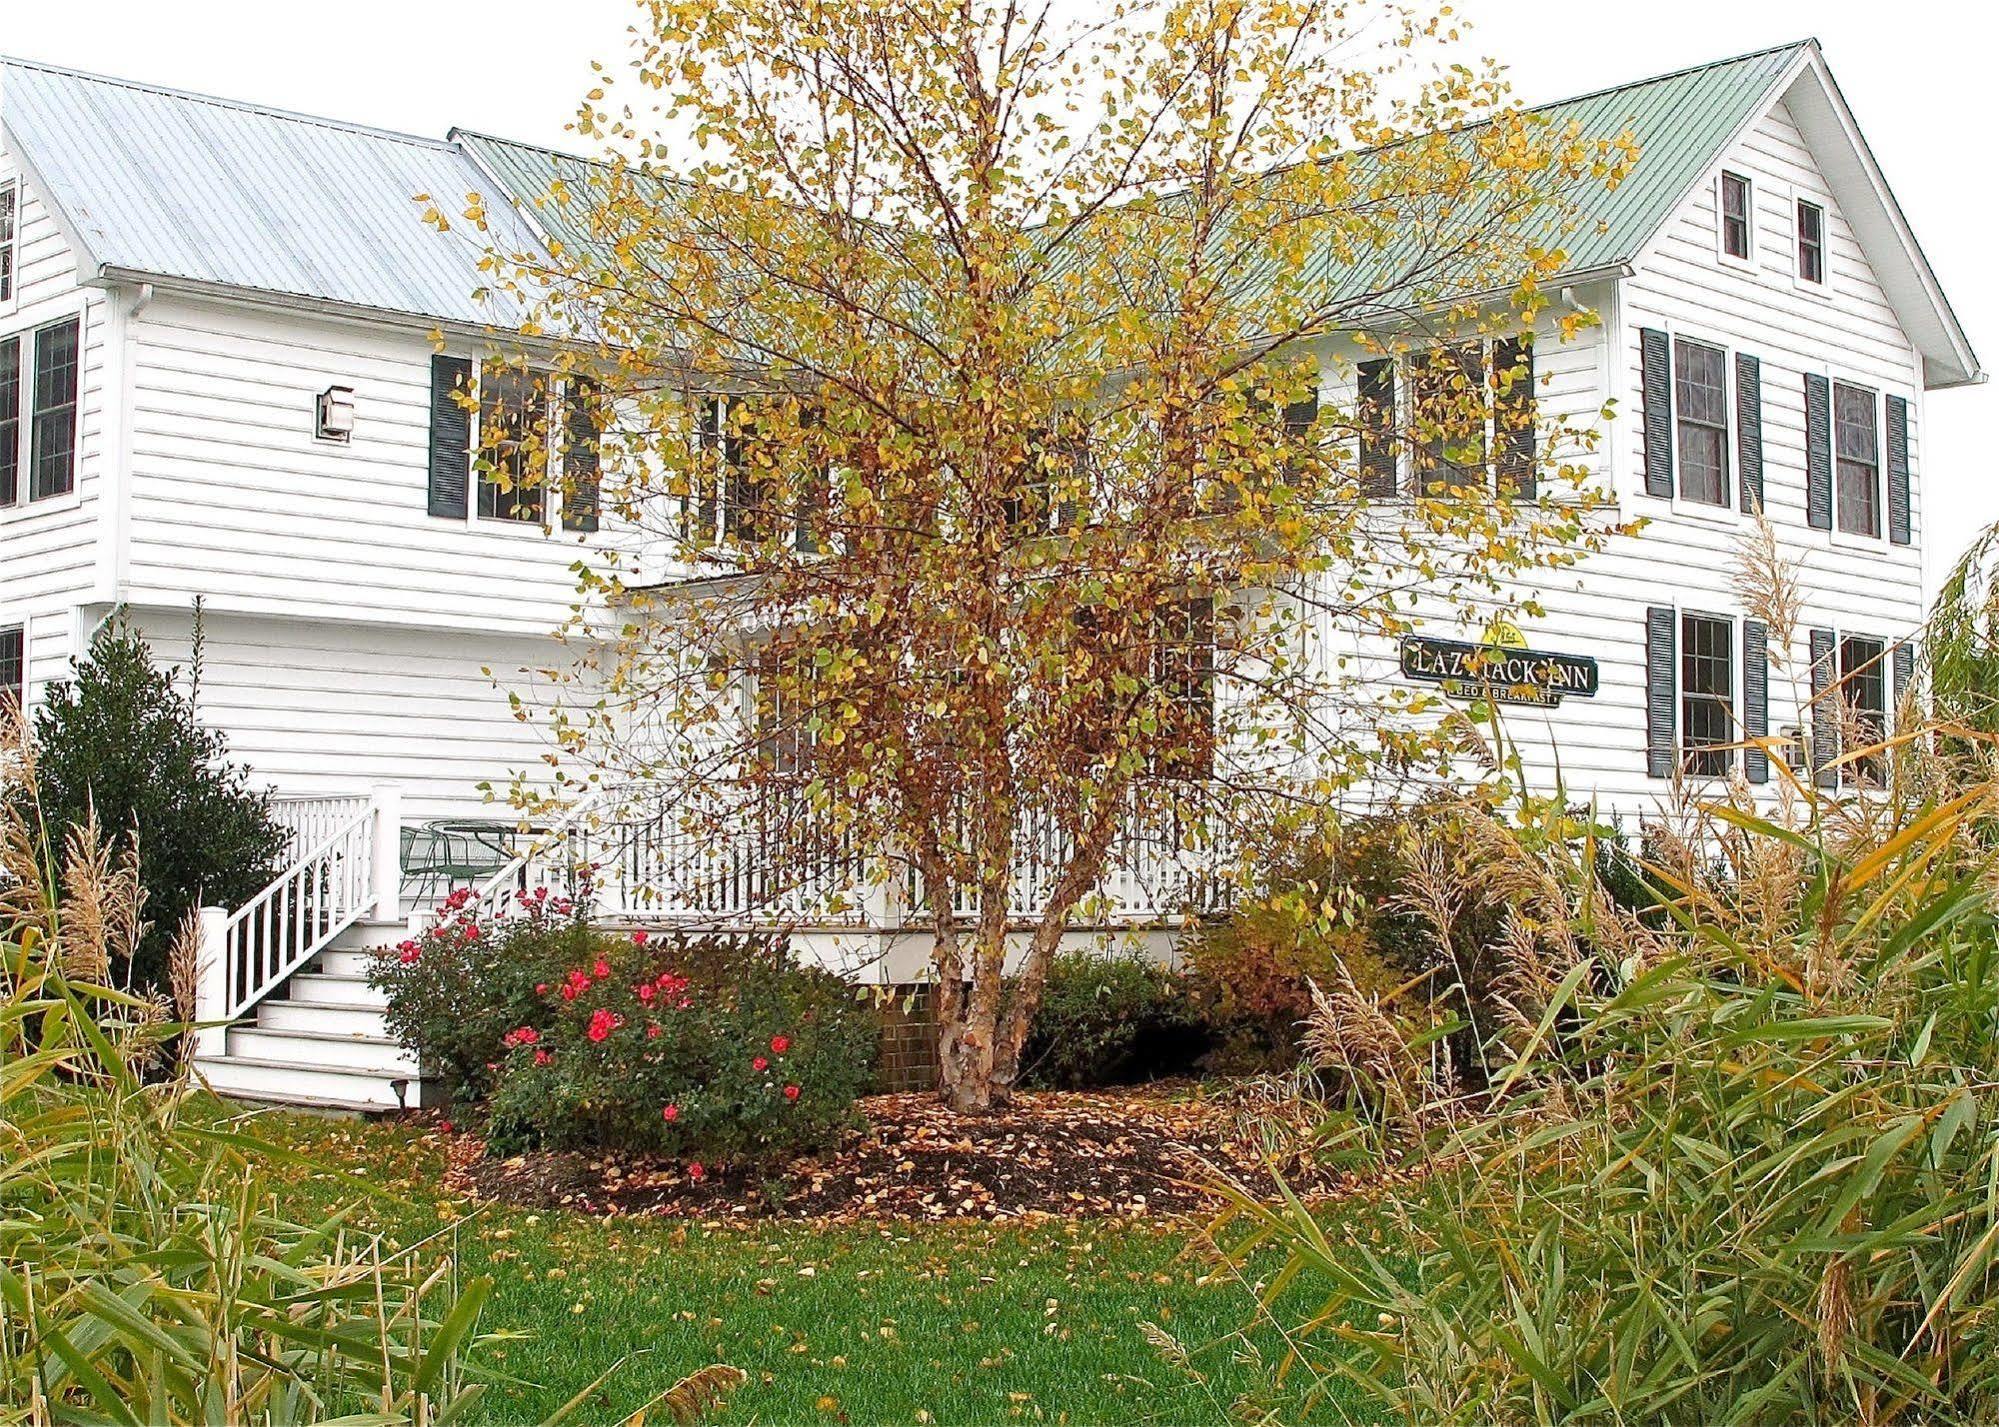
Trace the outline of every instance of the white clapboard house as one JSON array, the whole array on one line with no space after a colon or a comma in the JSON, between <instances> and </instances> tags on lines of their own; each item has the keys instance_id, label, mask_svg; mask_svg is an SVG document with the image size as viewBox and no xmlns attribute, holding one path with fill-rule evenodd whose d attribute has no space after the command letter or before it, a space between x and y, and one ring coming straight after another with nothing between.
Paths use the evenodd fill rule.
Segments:
<instances>
[{"instance_id":1,"label":"white clapboard house","mask_svg":"<svg viewBox=\"0 0 1999 1427\"><path fill-rule=\"evenodd\" d=\"M467 458L472 422L508 419L502 382L470 420L446 394L514 313L477 268L488 243L523 251L539 241L536 201L573 159L468 132L426 139L18 61L0 63L0 689L32 706L115 610L126 610L167 660L185 660L200 603L202 715L275 791L296 837L292 865L248 908L212 915L203 1012L239 1022L205 1036L204 1063L218 1087L248 1095L377 1107L409 1094L415 1067L384 1035L358 949L392 939L430 887L477 864L494 811L479 787L537 762L542 743L495 682L528 688L575 596L574 566L601 536L585 495L522 512L481 483ZM1920 466L1926 393L1983 380L1971 349L1814 43L1719 62L1553 105L1597 136L1632 130L1642 157L1575 242L1559 305L1592 308L1603 321L1577 341L1537 344L1535 396L1548 422L1589 422L1609 398L1621 414L1593 459L1596 477L1644 531L1541 585L1546 614L1521 634L1579 676L1557 706L1523 711L1574 791L1635 816L1658 804L1676 767L1770 781L1761 755L1711 747L1750 732L1811 731L1805 695L1772 674L1767 634L1731 593L1728 567L1753 505L1766 508L1803 573L1808 629L1788 661L1885 720L1910 663L1898 646L1923 618L1926 485L1967 476ZM432 230L415 195L483 195L494 233ZM1380 678L1447 676L1450 650L1420 645L1375 670ZM888 943L899 930L896 905L871 899L841 930ZM1129 921L1165 915L1130 876L1111 899ZM727 898L655 911L728 924ZM486 898L520 885L534 869L507 865L479 883ZM1407 397L1407 375L1375 368L1372 394ZM880 959L871 974L904 980L921 957Z\"/></svg>"}]
</instances>

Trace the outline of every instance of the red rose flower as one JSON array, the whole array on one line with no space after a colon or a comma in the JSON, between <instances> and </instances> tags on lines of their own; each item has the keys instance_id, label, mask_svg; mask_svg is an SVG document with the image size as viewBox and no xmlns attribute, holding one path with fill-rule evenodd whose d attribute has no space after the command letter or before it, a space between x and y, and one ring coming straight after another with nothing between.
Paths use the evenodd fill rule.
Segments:
<instances>
[{"instance_id":1,"label":"red rose flower","mask_svg":"<svg viewBox=\"0 0 1999 1427\"><path fill-rule=\"evenodd\" d=\"M663 1119L667 1122L677 1121L680 1112L677 1104L669 1103L663 1109Z\"/></svg>"},{"instance_id":2,"label":"red rose flower","mask_svg":"<svg viewBox=\"0 0 1999 1427\"><path fill-rule=\"evenodd\" d=\"M607 978L610 974L610 966L606 960L599 958L595 963L593 969L594 976L598 979Z\"/></svg>"},{"instance_id":3,"label":"red rose flower","mask_svg":"<svg viewBox=\"0 0 1999 1427\"><path fill-rule=\"evenodd\" d=\"M578 994L577 988L572 984L565 984L561 989L560 994L565 1001L574 1001Z\"/></svg>"},{"instance_id":4,"label":"red rose flower","mask_svg":"<svg viewBox=\"0 0 1999 1427\"><path fill-rule=\"evenodd\" d=\"M535 993L538 995L545 995L548 989L548 984L544 982L536 984Z\"/></svg>"},{"instance_id":5,"label":"red rose flower","mask_svg":"<svg viewBox=\"0 0 1999 1427\"><path fill-rule=\"evenodd\" d=\"M659 1024L648 1024L646 1033L648 1039L656 1038L662 1033Z\"/></svg>"},{"instance_id":6,"label":"red rose flower","mask_svg":"<svg viewBox=\"0 0 1999 1427\"><path fill-rule=\"evenodd\" d=\"M601 1007L593 1011L586 1033L591 1042L603 1042L622 1022L622 1018Z\"/></svg>"},{"instance_id":7,"label":"red rose flower","mask_svg":"<svg viewBox=\"0 0 1999 1427\"><path fill-rule=\"evenodd\" d=\"M534 1052L533 1058L536 1065L541 1066L549 1064L553 1057L546 1049L537 1048Z\"/></svg>"},{"instance_id":8,"label":"red rose flower","mask_svg":"<svg viewBox=\"0 0 1999 1427\"><path fill-rule=\"evenodd\" d=\"M643 1003L650 1003L656 996L658 990L650 983L642 983L635 988L636 997Z\"/></svg>"},{"instance_id":9,"label":"red rose flower","mask_svg":"<svg viewBox=\"0 0 1999 1427\"><path fill-rule=\"evenodd\" d=\"M638 930L633 933L631 939L633 945L641 947L645 946L649 939L648 933L644 930Z\"/></svg>"},{"instance_id":10,"label":"red rose flower","mask_svg":"<svg viewBox=\"0 0 1999 1427\"><path fill-rule=\"evenodd\" d=\"M789 1084L784 1087L784 1094L786 1099L790 1101L795 1101L799 1098L801 1091L800 1087L796 1084Z\"/></svg>"},{"instance_id":11,"label":"red rose flower","mask_svg":"<svg viewBox=\"0 0 1999 1427\"><path fill-rule=\"evenodd\" d=\"M758 1056L753 1059L752 1064L753 1070L760 1072L766 1070L769 1063L766 1057Z\"/></svg>"},{"instance_id":12,"label":"red rose flower","mask_svg":"<svg viewBox=\"0 0 1999 1427\"><path fill-rule=\"evenodd\" d=\"M706 1171L701 1162L696 1161L689 1164L687 1170L690 1180L698 1182L704 1178Z\"/></svg>"},{"instance_id":13,"label":"red rose flower","mask_svg":"<svg viewBox=\"0 0 1999 1427\"><path fill-rule=\"evenodd\" d=\"M788 1050L790 1042L788 1037L780 1034L773 1037L770 1043L771 1050L775 1054L782 1055Z\"/></svg>"}]
</instances>

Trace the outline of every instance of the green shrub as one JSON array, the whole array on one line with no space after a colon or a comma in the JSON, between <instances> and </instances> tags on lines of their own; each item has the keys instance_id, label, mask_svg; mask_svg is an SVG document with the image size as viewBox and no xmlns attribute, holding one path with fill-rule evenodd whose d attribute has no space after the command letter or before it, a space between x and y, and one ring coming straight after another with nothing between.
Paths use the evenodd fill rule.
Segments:
<instances>
[{"instance_id":1,"label":"green shrub","mask_svg":"<svg viewBox=\"0 0 1999 1427\"><path fill-rule=\"evenodd\" d=\"M1185 976L1134 955L1079 952L1058 956L1051 965L1022 1056L1022 1084L1038 1087L1074 1089L1128 1084L1192 1072L1210 1041Z\"/></svg>"},{"instance_id":2,"label":"green shrub","mask_svg":"<svg viewBox=\"0 0 1999 1427\"><path fill-rule=\"evenodd\" d=\"M116 975L141 988L153 988L163 980L165 948L187 912L203 904L237 906L267 885L288 838L269 813L268 797L249 788L247 769L229 762L223 735L199 724L193 699L177 682L176 671L157 668L146 640L119 618L98 629L71 679L51 685L33 723L42 819L53 830L84 824L91 809L109 836L122 840L136 832L141 880L147 894L145 913L152 926L128 964L113 968Z\"/></svg>"},{"instance_id":3,"label":"green shrub","mask_svg":"<svg viewBox=\"0 0 1999 1427\"><path fill-rule=\"evenodd\" d=\"M767 1164L830 1145L855 1119L855 1100L872 1085L880 1032L876 1017L852 985L834 973L797 964L782 940L706 938L691 940L652 939L642 932L599 946L590 959L562 966L538 987L538 1010L505 1036L505 1056L490 1107L489 1134L495 1147L616 1148L659 1152L698 1163Z\"/></svg>"},{"instance_id":4,"label":"green shrub","mask_svg":"<svg viewBox=\"0 0 1999 1427\"><path fill-rule=\"evenodd\" d=\"M1513 924L1500 983L1512 1014L1493 1040L1498 1073L1490 1112L1467 1121L1439 1106L1403 1116L1385 1099L1347 1131L1384 1154L1406 1147L1421 1177L1390 1177L1379 1199L1391 1250L1296 1204L1238 1201L1259 1229L1291 1252L1274 1281L1321 1288L1300 1342L1314 1367L1350 1380L1405 1420L1445 1422L1992 1423L1999 1410L1999 931L1992 910L1995 786L1988 767L1943 801L1910 793L1947 780L1897 777L1883 795L1837 802L1792 779L1799 820L1782 826L1744 801L1694 810L1650 837L1646 873L1658 906L1634 912L1611 899L1602 867L1522 825L1486 827L1477 842L1492 854L1455 893L1497 901ZM1394 1029L1357 1012L1314 1027L1314 1042L1378 1046Z\"/></svg>"}]
</instances>

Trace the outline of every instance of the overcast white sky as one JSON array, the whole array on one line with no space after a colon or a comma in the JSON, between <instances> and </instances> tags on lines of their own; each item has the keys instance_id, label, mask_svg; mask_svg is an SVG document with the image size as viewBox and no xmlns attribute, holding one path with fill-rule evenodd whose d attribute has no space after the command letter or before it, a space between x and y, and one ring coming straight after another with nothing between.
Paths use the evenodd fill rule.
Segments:
<instances>
[{"instance_id":1,"label":"overcast white sky","mask_svg":"<svg viewBox=\"0 0 1999 1427\"><path fill-rule=\"evenodd\" d=\"M439 137L454 124L555 146L566 144L565 125L591 82L590 61L621 61L636 8L627 0L340 0L331 4L257 0L70 0L61 4L0 0L0 52ZM1986 135L1991 86L1988 6L1939 0L1902 0L1890 10L1852 0L1687 0L1642 7L1614 0L1459 0L1457 9L1474 22L1473 49L1507 62L1524 102L1554 98L1815 35L1985 365L1999 364L1999 284L1992 275L1999 211ZM1999 518L1999 493L1987 429L1999 424L1999 384L1931 395L1922 465L1933 581L1975 530Z\"/></svg>"}]
</instances>

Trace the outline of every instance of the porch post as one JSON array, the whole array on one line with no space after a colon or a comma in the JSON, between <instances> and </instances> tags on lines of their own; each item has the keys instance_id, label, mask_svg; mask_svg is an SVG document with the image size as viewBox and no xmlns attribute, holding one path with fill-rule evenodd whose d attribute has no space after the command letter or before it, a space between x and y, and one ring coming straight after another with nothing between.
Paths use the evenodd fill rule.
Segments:
<instances>
[{"instance_id":1,"label":"porch post","mask_svg":"<svg viewBox=\"0 0 1999 1427\"><path fill-rule=\"evenodd\" d=\"M401 921L401 857L402 793L397 785L380 785L371 791L371 806L373 815L371 884L374 896L374 919L383 922Z\"/></svg>"},{"instance_id":2,"label":"porch post","mask_svg":"<svg viewBox=\"0 0 1999 1427\"><path fill-rule=\"evenodd\" d=\"M202 907L199 912L199 949L197 957L194 1020L202 1026L192 1033L195 1055L204 1059L221 1058L226 1052L227 1025L222 1023L228 1000L228 971L226 959L226 927L230 913L222 907Z\"/></svg>"}]
</instances>

